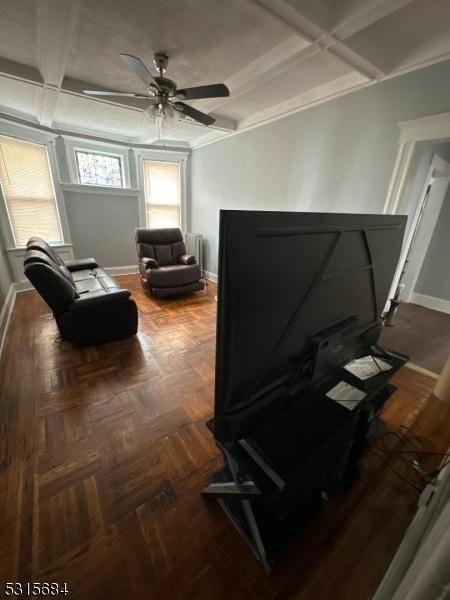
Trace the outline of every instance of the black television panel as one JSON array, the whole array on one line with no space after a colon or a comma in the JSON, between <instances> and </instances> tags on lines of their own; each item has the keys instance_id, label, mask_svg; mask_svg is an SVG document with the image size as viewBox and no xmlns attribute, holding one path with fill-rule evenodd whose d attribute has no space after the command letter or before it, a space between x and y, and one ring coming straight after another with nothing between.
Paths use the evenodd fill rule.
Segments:
<instances>
[{"instance_id":1,"label":"black television panel","mask_svg":"<svg viewBox=\"0 0 450 600\"><path fill-rule=\"evenodd\" d=\"M250 436L264 426L290 396L303 385L325 379L351 359L366 354L377 341L381 327L381 316L399 258L406 220L404 216L382 215L222 210L220 215L218 305L217 324L214 432L216 440L233 441Z\"/></svg>"}]
</instances>

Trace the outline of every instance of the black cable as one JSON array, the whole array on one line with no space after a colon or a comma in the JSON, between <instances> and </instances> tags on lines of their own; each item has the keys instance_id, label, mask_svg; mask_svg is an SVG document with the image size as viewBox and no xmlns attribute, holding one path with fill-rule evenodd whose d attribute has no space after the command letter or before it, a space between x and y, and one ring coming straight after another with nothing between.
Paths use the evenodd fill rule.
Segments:
<instances>
[{"instance_id":1,"label":"black cable","mask_svg":"<svg viewBox=\"0 0 450 600\"><path fill-rule=\"evenodd\" d=\"M415 473L420 473L422 481L428 484L432 484L441 472L450 462L450 454L447 452L436 452L429 450L425 450L425 445L430 441L417 435L407 426L401 425L398 431L386 431L385 435L380 440L382 447L376 447L373 449L382 453L387 460L395 456L410 470L412 468ZM448 457L446 461L438 468L430 471L425 470L420 464L420 459L425 456L441 456ZM403 443L410 447L410 450L401 450L393 448L389 443L389 437L396 439L399 443ZM408 458L407 455L413 455L413 458ZM377 456L381 455L374 452Z\"/></svg>"},{"instance_id":2,"label":"black cable","mask_svg":"<svg viewBox=\"0 0 450 600\"><path fill-rule=\"evenodd\" d=\"M370 449L370 452L379 458L384 459L384 463L390 470L394 472L394 474L411 488L411 489L420 494L422 490L414 485L405 477L400 473L387 461L385 456L379 454L374 450L376 449Z\"/></svg>"}]
</instances>

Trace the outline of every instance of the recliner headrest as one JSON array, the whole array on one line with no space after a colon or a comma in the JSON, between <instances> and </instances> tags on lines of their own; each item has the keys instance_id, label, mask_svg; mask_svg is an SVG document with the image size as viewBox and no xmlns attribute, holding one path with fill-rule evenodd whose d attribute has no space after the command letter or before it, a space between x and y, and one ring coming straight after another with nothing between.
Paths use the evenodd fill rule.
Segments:
<instances>
[{"instance_id":1,"label":"recliner headrest","mask_svg":"<svg viewBox=\"0 0 450 600\"><path fill-rule=\"evenodd\" d=\"M45 264L54 269L64 276L67 281L74 285L73 278L70 272L65 265L63 261L62 264L57 263L46 253L40 250L32 249L28 249L25 254L24 261L24 266L26 266L37 263L41 264Z\"/></svg>"},{"instance_id":2,"label":"recliner headrest","mask_svg":"<svg viewBox=\"0 0 450 600\"><path fill-rule=\"evenodd\" d=\"M27 245L27 250L37 250L42 252L48 255L52 259L59 265L64 265L64 262L57 252L54 250L50 244L41 238L37 236L33 236L28 239Z\"/></svg>"},{"instance_id":3,"label":"recliner headrest","mask_svg":"<svg viewBox=\"0 0 450 600\"><path fill-rule=\"evenodd\" d=\"M142 243L158 245L170 244L183 241L183 235L181 229L177 228L167 228L155 229L135 228L135 235L136 243Z\"/></svg>"}]
</instances>

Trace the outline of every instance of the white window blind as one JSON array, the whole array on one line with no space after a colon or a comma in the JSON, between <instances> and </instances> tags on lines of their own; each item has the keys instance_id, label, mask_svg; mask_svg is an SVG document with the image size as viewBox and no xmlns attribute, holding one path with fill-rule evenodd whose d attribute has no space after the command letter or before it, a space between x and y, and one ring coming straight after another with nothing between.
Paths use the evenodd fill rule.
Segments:
<instances>
[{"instance_id":1,"label":"white window blind","mask_svg":"<svg viewBox=\"0 0 450 600\"><path fill-rule=\"evenodd\" d=\"M21 246L25 245L30 236L37 235L49 242L62 242L62 233L50 171L46 146L0 136L0 179L16 245Z\"/></svg>"},{"instance_id":2,"label":"white window blind","mask_svg":"<svg viewBox=\"0 0 450 600\"><path fill-rule=\"evenodd\" d=\"M146 219L148 228L153 228L180 227L180 164L174 163L145 160L143 162L144 176Z\"/></svg>"}]
</instances>

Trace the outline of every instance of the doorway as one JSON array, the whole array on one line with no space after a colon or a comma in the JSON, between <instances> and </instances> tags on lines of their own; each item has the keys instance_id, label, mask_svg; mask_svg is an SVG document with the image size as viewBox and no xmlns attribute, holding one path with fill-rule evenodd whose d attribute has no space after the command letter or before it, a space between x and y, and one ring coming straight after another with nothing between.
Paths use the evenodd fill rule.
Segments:
<instances>
[{"instance_id":1,"label":"doorway","mask_svg":"<svg viewBox=\"0 0 450 600\"><path fill-rule=\"evenodd\" d=\"M402 252L388 298L393 298L397 290L402 301L399 307L395 321L396 327L383 327L381 343L411 356L411 362L439 374L440 364L450 352L450 315L446 309L429 310L424 302L428 297L416 292L423 289L424 275L428 277L433 272L429 269L431 256L436 241L432 233L443 228L439 215L450 201L448 190L450 178L450 112L398 124L401 130L397 156L385 204L384 212L388 214L409 214ZM445 269L444 277L450 277L450 267ZM443 305L450 305L449 301L443 301ZM427 257L428 246L431 252ZM440 353L445 354L443 360ZM437 325L436 317L440 319ZM439 356L436 353L439 346Z\"/></svg>"},{"instance_id":2,"label":"doorway","mask_svg":"<svg viewBox=\"0 0 450 600\"><path fill-rule=\"evenodd\" d=\"M420 159L425 146L435 144L450 144L450 112L398 123L400 134L397 155L394 166L383 211L386 214L408 214L409 205L412 192L420 164ZM409 253L420 212L420 202L418 202L416 212L408 224L400 259L395 273L387 300L385 310L389 309L389 298L394 298L396 292L399 285L406 259ZM424 199L427 185L425 181L419 201Z\"/></svg>"},{"instance_id":3,"label":"doorway","mask_svg":"<svg viewBox=\"0 0 450 600\"><path fill-rule=\"evenodd\" d=\"M404 260L402 264L398 287L400 288L398 295L400 300L410 303L414 301L414 292L424 261L429 246L445 199L450 180L450 164L437 154L433 154L431 163L426 174L415 212L411 223L410 234L404 248ZM444 144L446 152L450 153L450 144Z\"/></svg>"}]
</instances>

